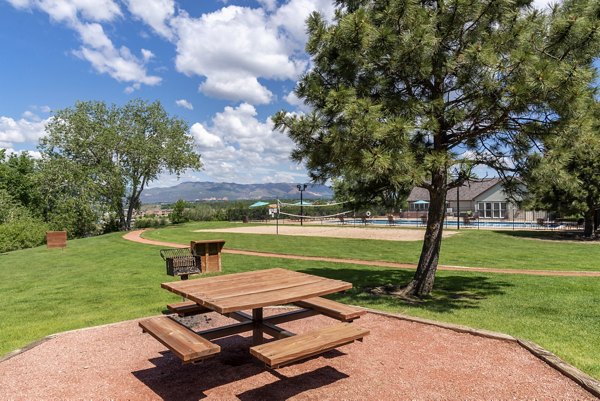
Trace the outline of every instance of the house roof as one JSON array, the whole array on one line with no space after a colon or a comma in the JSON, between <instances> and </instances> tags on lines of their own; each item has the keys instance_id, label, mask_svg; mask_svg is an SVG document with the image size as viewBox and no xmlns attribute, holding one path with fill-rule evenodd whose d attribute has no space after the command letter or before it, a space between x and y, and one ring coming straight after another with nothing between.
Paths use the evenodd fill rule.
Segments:
<instances>
[{"instance_id":1,"label":"house roof","mask_svg":"<svg viewBox=\"0 0 600 401\"><path fill-rule=\"evenodd\" d=\"M469 181L459 188L459 196L461 201L471 201L489 189L501 182L500 178L492 178L488 179L483 179L479 181ZM429 193L426 189L418 187L413 188L413 189L408 197L408 202L414 202L418 200L430 201ZM450 189L447 194L447 201L456 201L457 197L457 193L456 189Z\"/></svg>"}]
</instances>

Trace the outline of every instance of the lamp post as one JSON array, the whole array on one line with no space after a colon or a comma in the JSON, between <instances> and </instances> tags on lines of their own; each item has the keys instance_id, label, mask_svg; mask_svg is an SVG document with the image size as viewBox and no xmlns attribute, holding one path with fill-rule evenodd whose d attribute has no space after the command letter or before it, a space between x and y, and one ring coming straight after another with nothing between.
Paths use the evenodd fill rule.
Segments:
<instances>
[{"instance_id":1,"label":"lamp post","mask_svg":"<svg viewBox=\"0 0 600 401\"><path fill-rule=\"evenodd\" d=\"M306 189L307 188L307 184L299 184L298 183L297 188L300 192L300 201L301 209L300 213L301 217L301 226L303 226L303 193Z\"/></svg>"},{"instance_id":2,"label":"lamp post","mask_svg":"<svg viewBox=\"0 0 600 401\"><path fill-rule=\"evenodd\" d=\"M460 230L460 198L459 187L456 188L457 192L457 230Z\"/></svg>"}]
</instances>

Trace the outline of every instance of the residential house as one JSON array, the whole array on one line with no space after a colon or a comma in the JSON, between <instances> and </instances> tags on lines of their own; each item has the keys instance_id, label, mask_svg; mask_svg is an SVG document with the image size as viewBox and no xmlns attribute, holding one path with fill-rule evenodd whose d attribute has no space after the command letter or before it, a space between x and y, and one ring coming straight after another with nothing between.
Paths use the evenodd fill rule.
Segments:
<instances>
[{"instance_id":1,"label":"residential house","mask_svg":"<svg viewBox=\"0 0 600 401\"><path fill-rule=\"evenodd\" d=\"M517 205L509 200L503 189L502 183L499 178L491 178L467 182L462 186L457 189L452 189L447 192L447 215L456 216L459 210L461 215L472 215L480 218L511 219L514 217L526 218L526 212L519 210ZM429 206L429 193L425 188L414 187L408 198L409 212L414 212L410 214L425 214Z\"/></svg>"}]
</instances>

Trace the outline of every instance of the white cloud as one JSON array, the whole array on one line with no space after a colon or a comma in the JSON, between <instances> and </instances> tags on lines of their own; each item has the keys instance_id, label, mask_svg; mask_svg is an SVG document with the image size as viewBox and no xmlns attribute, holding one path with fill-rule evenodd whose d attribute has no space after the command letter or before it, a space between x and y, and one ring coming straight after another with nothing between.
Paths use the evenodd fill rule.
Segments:
<instances>
[{"instance_id":1,"label":"white cloud","mask_svg":"<svg viewBox=\"0 0 600 401\"><path fill-rule=\"evenodd\" d=\"M95 23L77 23L73 26L79 33L84 44L80 49L74 52L75 55L90 62L96 71L110 75L113 78L120 82L132 82L140 84L155 85L161 82L161 77L147 75L147 73L144 65L145 61L140 60L135 56L131 52L127 47L123 46L119 49L115 48L112 42L105 34L102 25ZM144 51L152 53L142 48L142 55L145 60L147 55Z\"/></svg>"},{"instance_id":2,"label":"white cloud","mask_svg":"<svg viewBox=\"0 0 600 401\"><path fill-rule=\"evenodd\" d=\"M190 102L185 99L180 99L175 101L176 105L185 108L189 110L193 110L193 106Z\"/></svg>"},{"instance_id":3,"label":"white cloud","mask_svg":"<svg viewBox=\"0 0 600 401\"><path fill-rule=\"evenodd\" d=\"M15 8L26 9L38 9L47 13L54 21L59 22L75 23L81 18L91 21L111 21L122 15L120 8L116 2L112 0L8 0Z\"/></svg>"},{"instance_id":4,"label":"white cloud","mask_svg":"<svg viewBox=\"0 0 600 401\"><path fill-rule=\"evenodd\" d=\"M41 118L37 115L31 111L25 111L22 115L23 119L28 120L33 122L37 122L41 121Z\"/></svg>"},{"instance_id":5,"label":"white cloud","mask_svg":"<svg viewBox=\"0 0 600 401\"><path fill-rule=\"evenodd\" d=\"M146 61L146 62L155 57L154 53L152 51L145 49L142 48L141 51L142 56L144 61Z\"/></svg>"},{"instance_id":6,"label":"white cloud","mask_svg":"<svg viewBox=\"0 0 600 401\"><path fill-rule=\"evenodd\" d=\"M6 152L5 152L7 156L14 154L16 155L20 155L26 152L34 159L41 159L42 157L40 152L39 151L25 150L16 150L12 148L5 148Z\"/></svg>"},{"instance_id":7,"label":"white cloud","mask_svg":"<svg viewBox=\"0 0 600 401\"><path fill-rule=\"evenodd\" d=\"M270 11L274 11L277 7L277 0L258 0L259 3L265 10Z\"/></svg>"},{"instance_id":8,"label":"white cloud","mask_svg":"<svg viewBox=\"0 0 600 401\"><path fill-rule=\"evenodd\" d=\"M30 112L24 112L23 118L16 120L10 117L0 116L0 143L3 143L4 147L12 147L14 143L36 142L43 136L45 135L45 127L52 117L42 120L36 115Z\"/></svg>"},{"instance_id":9,"label":"white cloud","mask_svg":"<svg viewBox=\"0 0 600 401\"><path fill-rule=\"evenodd\" d=\"M107 74L118 81L150 85L160 84L161 78L157 76L148 75L145 66L151 53L142 51L142 59L135 57L125 45L117 49L105 33L103 27L97 22L106 22L111 21L123 15L117 3L111 0L40 0L18 1L11 0L11 4L17 8L36 9L47 13L53 21L65 24L78 33L82 42L80 49L73 51L76 56L89 62L97 72Z\"/></svg>"},{"instance_id":10,"label":"white cloud","mask_svg":"<svg viewBox=\"0 0 600 401\"><path fill-rule=\"evenodd\" d=\"M93 48L98 49L109 49L113 48L112 42L106 35L103 28L100 24L96 23L77 23L73 26L79 34L82 41L87 45Z\"/></svg>"},{"instance_id":11,"label":"white cloud","mask_svg":"<svg viewBox=\"0 0 600 401\"><path fill-rule=\"evenodd\" d=\"M275 174L265 176L261 178L261 182L265 183L294 182L308 182L309 180L306 174L302 173L296 173L283 171L279 171L274 173Z\"/></svg>"},{"instance_id":12,"label":"white cloud","mask_svg":"<svg viewBox=\"0 0 600 401\"><path fill-rule=\"evenodd\" d=\"M119 49L111 48L104 51L86 47L82 47L73 54L90 62L96 71L107 74L119 82L132 82L150 85L155 85L161 82L161 78L157 76L150 76L146 74L145 67L139 64L139 60L131 54L128 48L122 47Z\"/></svg>"},{"instance_id":13,"label":"white cloud","mask_svg":"<svg viewBox=\"0 0 600 401\"><path fill-rule=\"evenodd\" d=\"M201 153L204 166L204 173L213 180L220 181L226 180L252 183L266 180L262 177L276 177L277 172L289 169L289 155L293 147L292 141L285 135L274 130L272 121L268 117L264 122L257 119L256 109L250 104L244 103L236 107L227 107L221 112L216 114L213 118L210 125L194 124L191 129Z\"/></svg>"},{"instance_id":14,"label":"white cloud","mask_svg":"<svg viewBox=\"0 0 600 401\"><path fill-rule=\"evenodd\" d=\"M245 101L255 105L260 104L268 104L273 96L272 92L258 82L257 78L250 76L246 77L238 76L226 76L229 74L223 74L216 72L208 77L203 83L199 85L199 91L208 96L223 99L237 101Z\"/></svg>"},{"instance_id":15,"label":"white cloud","mask_svg":"<svg viewBox=\"0 0 600 401\"><path fill-rule=\"evenodd\" d=\"M331 21L333 17L335 8L332 0L290 0L279 8L274 14L272 18L273 23L283 28L288 34L298 47L303 49L307 40L306 25L306 20L313 11L318 11L324 16L326 20Z\"/></svg>"},{"instance_id":16,"label":"white cloud","mask_svg":"<svg viewBox=\"0 0 600 401\"><path fill-rule=\"evenodd\" d=\"M124 93L129 94L133 93L135 91L140 89L141 85L140 83L135 83L129 86L128 86L124 89Z\"/></svg>"},{"instance_id":17,"label":"white cloud","mask_svg":"<svg viewBox=\"0 0 600 401\"><path fill-rule=\"evenodd\" d=\"M199 123L194 123L191 127L190 131L196 142L201 149L221 147L223 143L220 137L209 132L205 129L203 125Z\"/></svg>"},{"instance_id":18,"label":"white cloud","mask_svg":"<svg viewBox=\"0 0 600 401\"><path fill-rule=\"evenodd\" d=\"M195 75L206 77L206 81L200 86L200 90L207 95L237 101L241 100L257 104L269 102L272 96L271 92L264 86L259 83L258 78L275 79L296 79L306 66L306 61L294 58L295 48L277 26L270 21L270 17L264 10L233 6L228 6L212 13L205 14L198 18L192 18L183 12L173 20L172 25L178 34L176 65L177 70L187 75Z\"/></svg>"},{"instance_id":19,"label":"white cloud","mask_svg":"<svg viewBox=\"0 0 600 401\"><path fill-rule=\"evenodd\" d=\"M173 40L173 33L169 25L169 20L173 17L175 10L174 0L156 0L152 1L144 0L127 0L126 2L129 10L133 15L141 20L151 27L158 34L170 40Z\"/></svg>"}]
</instances>

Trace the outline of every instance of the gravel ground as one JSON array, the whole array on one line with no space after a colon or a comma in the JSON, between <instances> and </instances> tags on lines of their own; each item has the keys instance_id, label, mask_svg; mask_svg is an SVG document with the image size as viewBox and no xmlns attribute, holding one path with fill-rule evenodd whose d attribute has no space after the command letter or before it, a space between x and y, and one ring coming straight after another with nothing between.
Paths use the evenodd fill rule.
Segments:
<instances>
[{"instance_id":1,"label":"gravel ground","mask_svg":"<svg viewBox=\"0 0 600 401\"><path fill-rule=\"evenodd\" d=\"M220 354L197 365L184 365L148 334L143 334L135 321L64 333L12 358L0 363L0 399L28 400L35 399L60 399L195 400L199 399L222 400L530 400L592 400L596 399L572 381L514 343L459 333L450 330L373 314L368 314L354 323L371 330L363 343L357 342L308 360L276 370L269 370L249 355L250 337L237 335L215 341L223 347ZM318 316L282 325L292 331L299 333L333 323L331 319ZM198 327L212 327L230 323L231 319L212 313L195 320Z\"/></svg>"}]
</instances>

